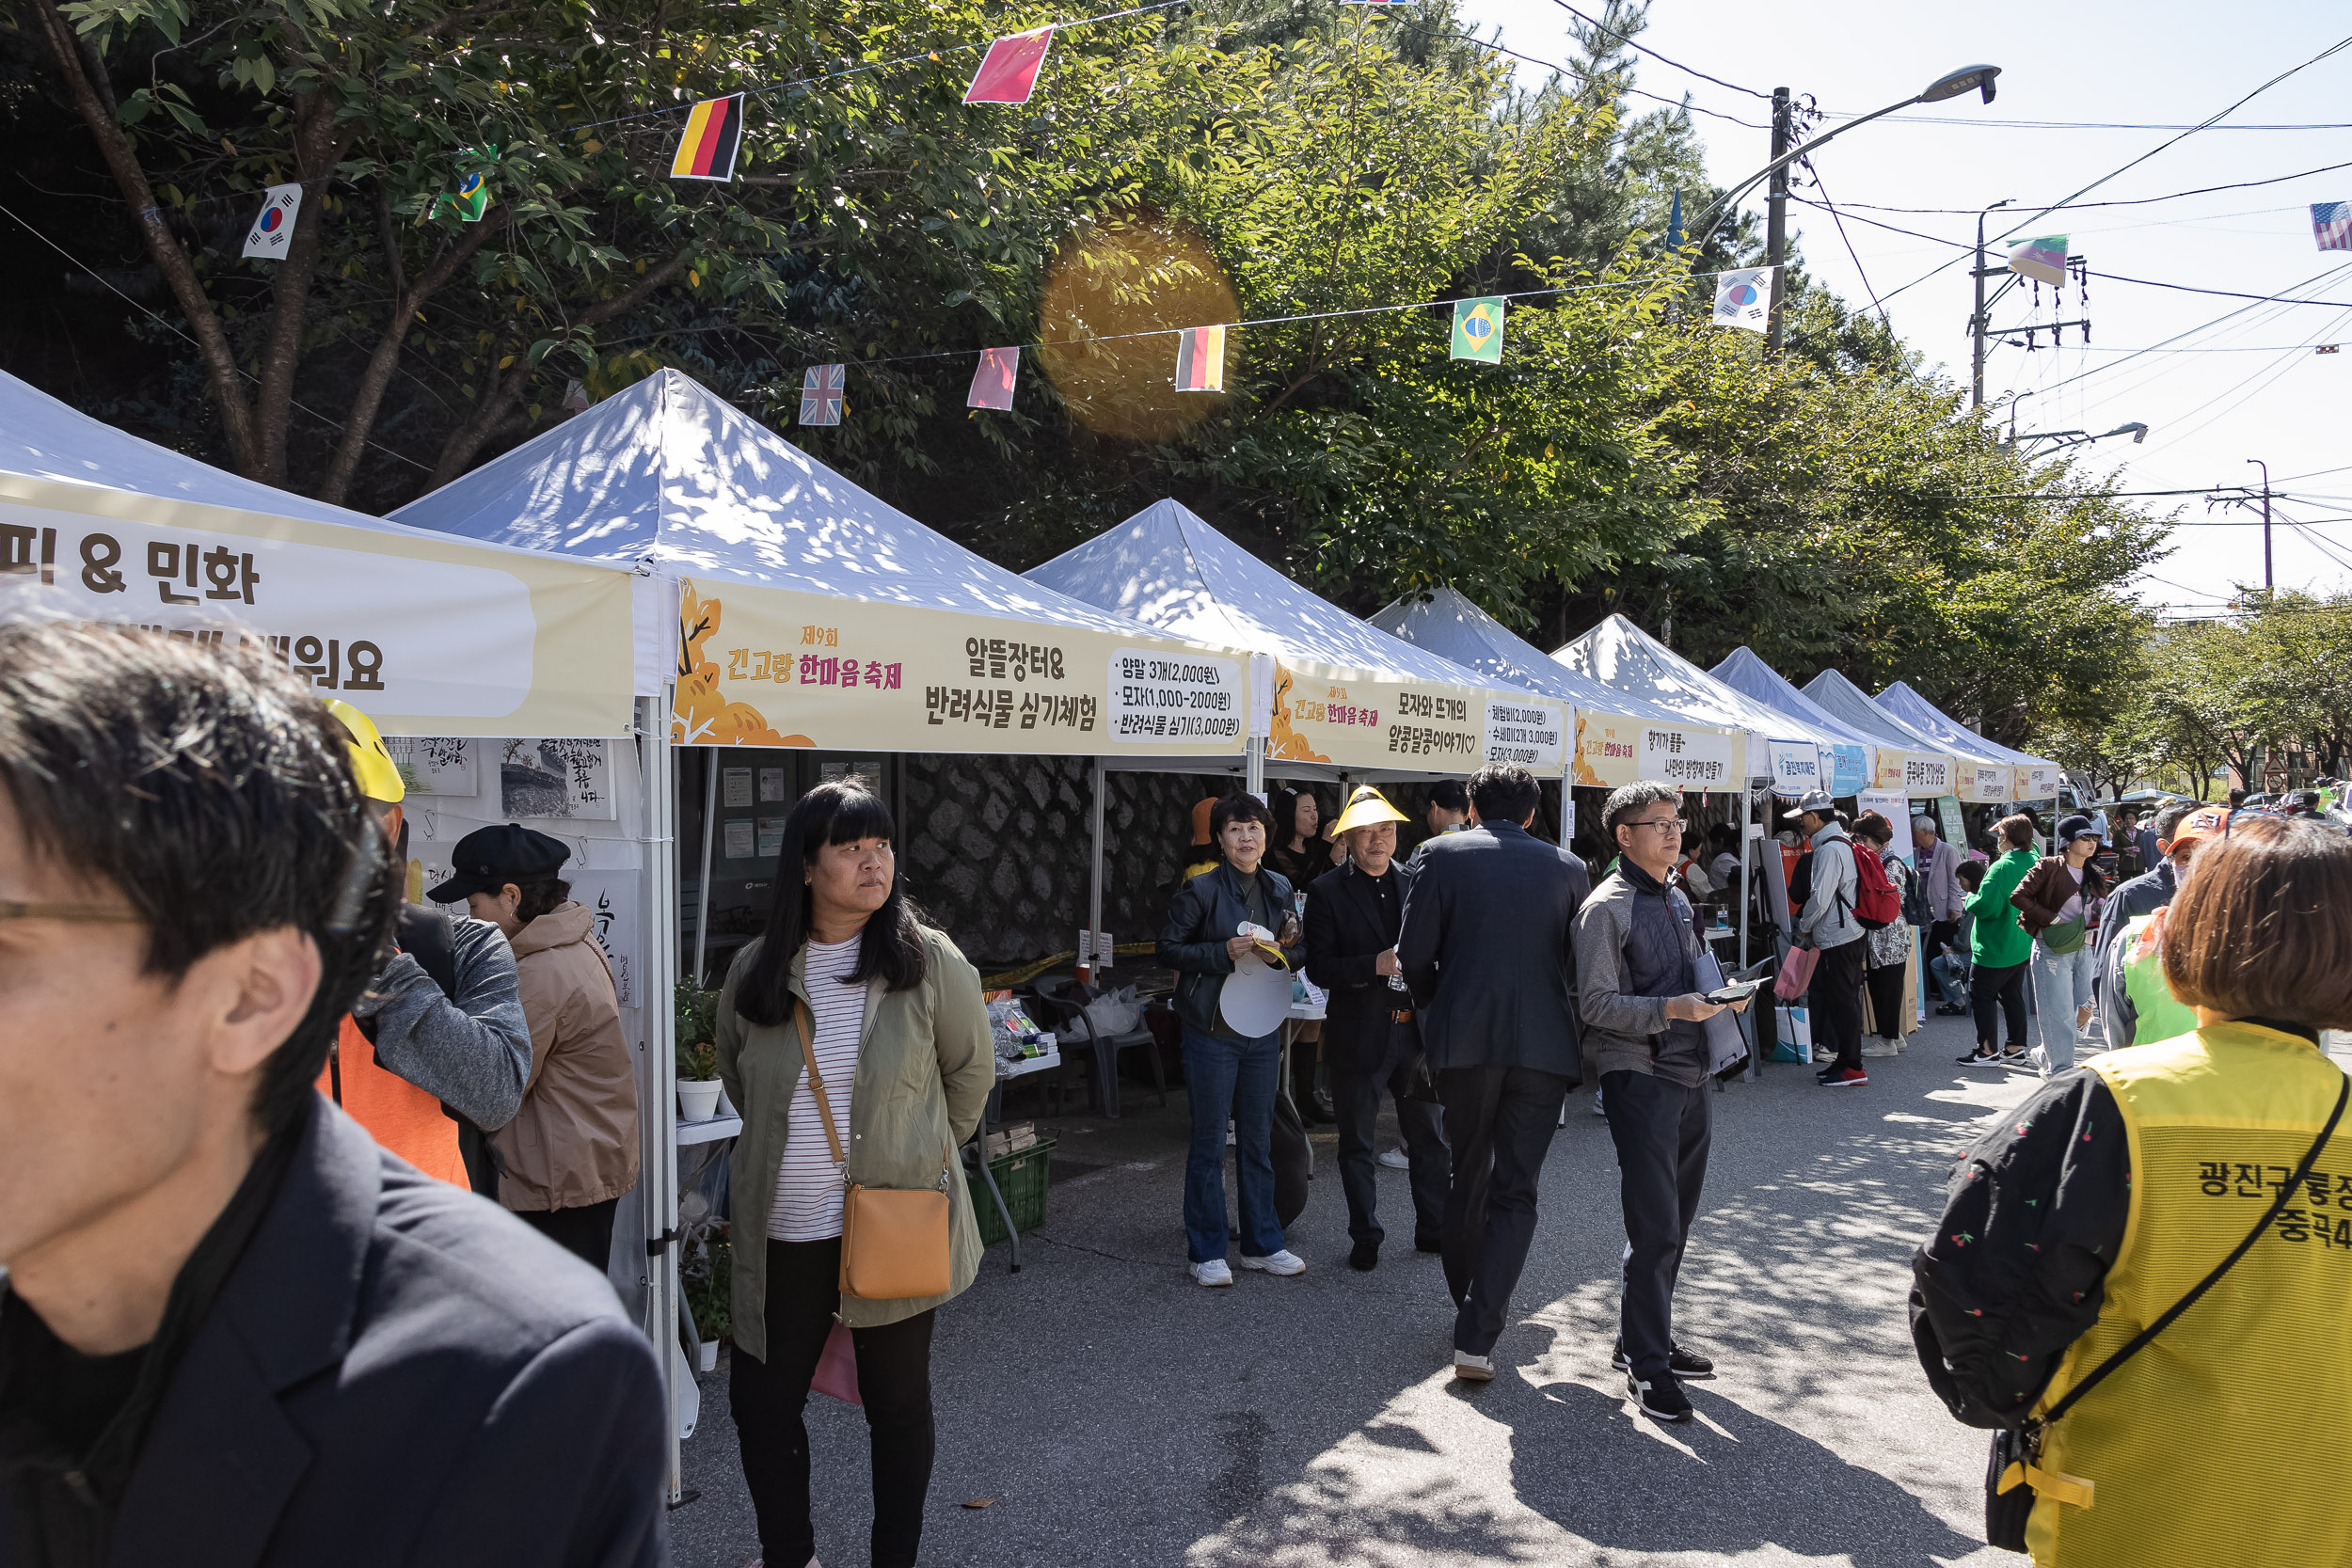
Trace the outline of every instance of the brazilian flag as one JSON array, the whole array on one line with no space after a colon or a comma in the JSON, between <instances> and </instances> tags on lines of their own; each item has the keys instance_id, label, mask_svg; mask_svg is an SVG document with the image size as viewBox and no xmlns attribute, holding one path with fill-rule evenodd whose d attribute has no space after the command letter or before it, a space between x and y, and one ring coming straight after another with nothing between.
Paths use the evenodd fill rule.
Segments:
<instances>
[{"instance_id":1,"label":"brazilian flag","mask_svg":"<svg viewBox=\"0 0 2352 1568\"><path fill-rule=\"evenodd\" d=\"M1501 295L1455 301L1450 358L1499 364L1502 349L1505 299Z\"/></svg>"},{"instance_id":2,"label":"brazilian flag","mask_svg":"<svg viewBox=\"0 0 2352 1568\"><path fill-rule=\"evenodd\" d=\"M460 166L455 195L444 194L437 198L434 208L436 216L445 211L454 212L465 223L479 222L485 214L491 199L486 182L487 167L497 160L497 148L465 148L460 154Z\"/></svg>"}]
</instances>

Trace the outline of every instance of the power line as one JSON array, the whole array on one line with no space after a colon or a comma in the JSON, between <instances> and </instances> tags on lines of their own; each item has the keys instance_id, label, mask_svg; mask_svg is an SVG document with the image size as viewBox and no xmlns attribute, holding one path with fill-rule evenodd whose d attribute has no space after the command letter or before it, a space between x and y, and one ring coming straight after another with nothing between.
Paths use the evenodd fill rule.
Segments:
<instances>
[{"instance_id":1,"label":"power line","mask_svg":"<svg viewBox=\"0 0 2352 1568\"><path fill-rule=\"evenodd\" d=\"M1565 0L1552 0L1555 4L1597 31L1616 39L1624 45L1702 80L1769 102L1772 96L1769 93L1725 81L1670 58L1628 36L1612 29L1585 15Z\"/></svg>"},{"instance_id":2,"label":"power line","mask_svg":"<svg viewBox=\"0 0 2352 1568\"><path fill-rule=\"evenodd\" d=\"M2070 210L2135 206L2159 203L2206 194L2274 184L2352 167L2352 161L2302 171L2298 173L2198 188L2147 198L2071 204ZM1926 215L1977 215L1979 209L1947 209L1902 207L1851 202L1844 204L1851 210L1877 211ZM1956 120L1952 123L1975 123Z\"/></svg>"},{"instance_id":3,"label":"power line","mask_svg":"<svg viewBox=\"0 0 2352 1568\"><path fill-rule=\"evenodd\" d=\"M2251 305L2239 307L2210 321L2185 330L2157 344L2134 352L2118 360L2079 372L2075 375L2052 384L2042 390L2050 390L2113 371L2143 356L2167 351L2170 345L2217 326L2254 309ZM2352 262L2330 267L2292 287L2297 289L2312 288L2342 276Z\"/></svg>"},{"instance_id":4,"label":"power line","mask_svg":"<svg viewBox=\"0 0 2352 1568\"><path fill-rule=\"evenodd\" d=\"M1829 212L1873 307L1881 316L1883 325L1892 331L1891 324L1867 277L1867 272L1845 230L1843 219L1831 200L1817 168L1808 157L1800 161L1813 177L1816 187L1821 192L1822 201L1817 204L1807 201L1805 205L1819 205Z\"/></svg>"},{"instance_id":5,"label":"power line","mask_svg":"<svg viewBox=\"0 0 2352 1568\"><path fill-rule=\"evenodd\" d=\"M1886 117L1890 120L1925 124L1965 126L1989 129L2174 131L2217 130L2238 132L2305 132L2352 129L2352 123L2253 123L2231 126L2197 124L2130 122L2090 122L2005 119L1980 117L1945 117L1899 114ZM1820 111L1826 119L1851 119L1862 118L1858 113L1844 111Z\"/></svg>"}]
</instances>

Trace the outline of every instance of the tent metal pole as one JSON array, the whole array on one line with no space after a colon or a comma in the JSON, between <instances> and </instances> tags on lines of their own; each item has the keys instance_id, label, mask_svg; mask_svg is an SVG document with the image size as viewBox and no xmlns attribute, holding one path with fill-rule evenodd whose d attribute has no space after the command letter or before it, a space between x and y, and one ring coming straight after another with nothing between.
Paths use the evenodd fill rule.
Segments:
<instances>
[{"instance_id":1,"label":"tent metal pole","mask_svg":"<svg viewBox=\"0 0 2352 1568\"><path fill-rule=\"evenodd\" d=\"M641 1117L644 1139L640 1187L646 1241L647 1331L658 1357L664 1396L665 1497L674 1507L683 1497L682 1458L676 1418L676 1380L680 1339L676 1229L678 1212L675 1076L675 1015L666 984L644 987L647 1087L651 1090L650 1114ZM648 697L637 702L637 737L644 776L644 846L642 875L643 924L650 947L642 975L675 975L676 957L675 844L677 781L664 705Z\"/></svg>"},{"instance_id":2,"label":"tent metal pole","mask_svg":"<svg viewBox=\"0 0 2352 1568\"><path fill-rule=\"evenodd\" d=\"M1750 966L1750 932L1753 888L1754 839L1749 830L1754 811L1751 790L1741 790L1740 898L1740 969ZM1767 1048L1760 1033L1762 1016L1772 1016L1771 1001L1767 997L1761 1015L1753 1004L1750 1008L1749 1030L1749 1059L1745 1077L1750 1081L1759 1081L1762 1052Z\"/></svg>"},{"instance_id":3,"label":"tent metal pole","mask_svg":"<svg viewBox=\"0 0 2352 1568\"><path fill-rule=\"evenodd\" d=\"M1263 797L1266 791L1264 765L1265 738L1253 735L1248 741L1246 756L1245 786L1251 794Z\"/></svg>"},{"instance_id":4,"label":"tent metal pole","mask_svg":"<svg viewBox=\"0 0 2352 1568\"><path fill-rule=\"evenodd\" d=\"M1105 845L1104 833L1106 780L1103 757L1097 756L1091 760L1090 838L1091 842L1088 939L1089 958L1088 977L1090 984L1097 980L1100 967L1110 959L1108 956L1092 954L1091 949L1103 927Z\"/></svg>"},{"instance_id":5,"label":"tent metal pole","mask_svg":"<svg viewBox=\"0 0 2352 1568\"><path fill-rule=\"evenodd\" d=\"M694 960L691 984L699 991L704 982L713 851L718 776L717 754L711 748L701 748L706 773L706 788L703 813L700 872L698 886Z\"/></svg>"}]
</instances>

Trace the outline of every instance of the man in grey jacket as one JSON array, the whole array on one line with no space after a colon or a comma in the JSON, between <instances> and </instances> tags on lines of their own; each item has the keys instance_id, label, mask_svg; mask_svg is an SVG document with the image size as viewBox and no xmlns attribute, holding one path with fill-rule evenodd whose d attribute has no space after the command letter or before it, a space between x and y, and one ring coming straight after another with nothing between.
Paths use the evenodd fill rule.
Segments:
<instances>
[{"instance_id":1,"label":"man in grey jacket","mask_svg":"<svg viewBox=\"0 0 2352 1568\"><path fill-rule=\"evenodd\" d=\"M1819 790L1806 793L1783 818L1794 821L1809 844L1809 854L1800 866L1808 879L1809 893L1796 917L1795 946L1819 950L1819 958L1807 995L1815 1050L1834 1051L1834 1059L1816 1078L1826 1087L1860 1086L1868 1081L1861 1063L1862 1009L1861 995L1866 953L1865 931L1854 912L1859 885L1853 849L1830 796Z\"/></svg>"},{"instance_id":2,"label":"man in grey jacket","mask_svg":"<svg viewBox=\"0 0 2352 1568\"><path fill-rule=\"evenodd\" d=\"M1581 1019L1597 1057L1605 1108L1620 1167L1621 1202L1629 1244L1620 1330L1613 1363L1628 1373L1629 1394L1647 1415L1664 1422L1687 1421L1693 1412L1678 1380L1714 1375L1712 1361L1674 1342L1671 1299L1689 1230L1696 1214L1712 1132L1705 1021L1723 1009L1699 993L1696 964L1705 954L1687 898L1673 877L1682 834L1678 790L1663 783L1641 782L1616 789L1604 805L1602 822L1620 853L1616 868L1581 907L1573 927Z\"/></svg>"}]
</instances>

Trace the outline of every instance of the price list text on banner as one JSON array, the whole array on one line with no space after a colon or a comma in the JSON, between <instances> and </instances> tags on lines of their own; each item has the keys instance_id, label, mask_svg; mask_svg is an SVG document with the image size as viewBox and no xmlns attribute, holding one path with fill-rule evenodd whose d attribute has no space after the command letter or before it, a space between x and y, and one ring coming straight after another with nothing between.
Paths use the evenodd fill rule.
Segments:
<instances>
[{"instance_id":1,"label":"price list text on banner","mask_svg":"<svg viewBox=\"0 0 2352 1568\"><path fill-rule=\"evenodd\" d=\"M1125 647L1115 652L1109 665L1109 718L1112 739L1161 742L1191 738L1228 743L1241 736L1248 706L1240 661L1166 650Z\"/></svg>"}]
</instances>

